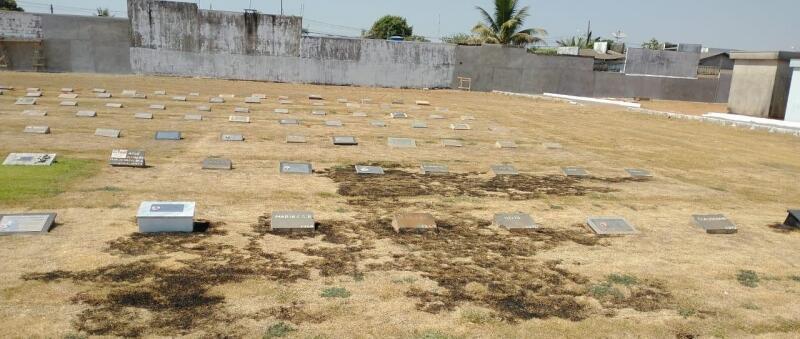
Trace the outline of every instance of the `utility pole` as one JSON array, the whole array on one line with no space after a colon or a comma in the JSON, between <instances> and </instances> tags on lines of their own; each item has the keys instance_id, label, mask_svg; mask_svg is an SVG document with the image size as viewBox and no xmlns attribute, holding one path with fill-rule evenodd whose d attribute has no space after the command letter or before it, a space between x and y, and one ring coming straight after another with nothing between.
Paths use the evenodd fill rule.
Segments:
<instances>
[{"instance_id":1,"label":"utility pole","mask_svg":"<svg viewBox=\"0 0 800 339\"><path fill-rule=\"evenodd\" d=\"M586 38L587 44L590 43L589 41L591 37L591 20L589 20L588 23Z\"/></svg>"},{"instance_id":2,"label":"utility pole","mask_svg":"<svg viewBox=\"0 0 800 339\"><path fill-rule=\"evenodd\" d=\"M50 10L51 14L54 14L54 9L52 4L50 4Z\"/></svg>"},{"instance_id":3,"label":"utility pole","mask_svg":"<svg viewBox=\"0 0 800 339\"><path fill-rule=\"evenodd\" d=\"M281 10L281 16L285 15L284 14L283 4L283 0L280 1L281 7L280 6Z\"/></svg>"}]
</instances>

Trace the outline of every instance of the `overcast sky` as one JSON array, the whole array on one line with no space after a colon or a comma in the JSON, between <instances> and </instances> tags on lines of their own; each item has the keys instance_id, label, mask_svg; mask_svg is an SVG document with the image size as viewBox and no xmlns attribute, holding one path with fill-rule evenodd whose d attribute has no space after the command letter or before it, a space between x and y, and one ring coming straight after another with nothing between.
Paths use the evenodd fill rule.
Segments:
<instances>
[{"instance_id":1,"label":"overcast sky","mask_svg":"<svg viewBox=\"0 0 800 339\"><path fill-rule=\"evenodd\" d=\"M552 45L556 40L578 34L584 34L590 19L595 36L610 37L612 33L621 30L627 34L626 42L636 45L653 37L671 42L700 43L707 47L729 48L752 50L800 50L800 0L625 0L607 1L585 0L521 0L522 4L531 6L531 15L525 26L548 29L549 34L545 41ZM373 0L283 0L285 14L304 16L304 26L314 32L358 37L361 29L366 29L379 17L386 14L402 15L408 19L416 34L434 38L460 32L467 32L480 20L475 5L490 9L493 0L409 0L395 1ZM127 17L125 0L38 0L34 1L16 0L22 7L31 12L48 12L52 2L56 13L90 15L96 7L107 7L118 17ZM251 0L199 0L194 2L207 10L211 5L214 9L239 11L250 6ZM252 7L264 13L279 13L281 0L252 0Z\"/></svg>"}]
</instances>

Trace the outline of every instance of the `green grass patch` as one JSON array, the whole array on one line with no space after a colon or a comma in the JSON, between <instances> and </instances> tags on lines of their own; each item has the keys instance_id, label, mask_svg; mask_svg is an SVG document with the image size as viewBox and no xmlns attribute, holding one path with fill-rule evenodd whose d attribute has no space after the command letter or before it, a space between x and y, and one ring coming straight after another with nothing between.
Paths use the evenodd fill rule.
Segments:
<instances>
[{"instance_id":1,"label":"green grass patch","mask_svg":"<svg viewBox=\"0 0 800 339\"><path fill-rule=\"evenodd\" d=\"M796 282L800 282L800 275L791 275L793 276L789 276L789 279L794 281Z\"/></svg>"},{"instance_id":2,"label":"green grass patch","mask_svg":"<svg viewBox=\"0 0 800 339\"><path fill-rule=\"evenodd\" d=\"M51 166L0 166L0 203L19 203L29 200L47 198L60 194L67 190L70 185L81 179L90 177L96 174L100 168L100 164L94 161L74 159L60 159Z\"/></svg>"},{"instance_id":3,"label":"green grass patch","mask_svg":"<svg viewBox=\"0 0 800 339\"><path fill-rule=\"evenodd\" d=\"M610 274L608 277L608 282L613 283L611 284L616 284L628 286L634 285L638 283L638 279L634 276L626 274L618 274L614 273L616 274Z\"/></svg>"},{"instance_id":4,"label":"green grass patch","mask_svg":"<svg viewBox=\"0 0 800 339\"><path fill-rule=\"evenodd\" d=\"M739 283L744 286L748 287L753 288L757 287L760 280L756 272L749 270L740 270L737 274L736 278Z\"/></svg>"},{"instance_id":5,"label":"green grass patch","mask_svg":"<svg viewBox=\"0 0 800 339\"><path fill-rule=\"evenodd\" d=\"M322 297L329 298L347 298L351 296L351 292L344 288L340 288L336 287L337 288L330 288L324 289L321 295Z\"/></svg>"},{"instance_id":6,"label":"green grass patch","mask_svg":"<svg viewBox=\"0 0 800 339\"><path fill-rule=\"evenodd\" d=\"M620 290L615 287L609 282L601 282L590 287L589 292L591 295L597 298L612 297L616 299L621 299L625 297Z\"/></svg>"},{"instance_id":7,"label":"green grass patch","mask_svg":"<svg viewBox=\"0 0 800 339\"><path fill-rule=\"evenodd\" d=\"M280 322L269 327L262 337L262 339L266 339L279 338L286 337L290 332L297 331L291 326L283 322Z\"/></svg>"}]
</instances>

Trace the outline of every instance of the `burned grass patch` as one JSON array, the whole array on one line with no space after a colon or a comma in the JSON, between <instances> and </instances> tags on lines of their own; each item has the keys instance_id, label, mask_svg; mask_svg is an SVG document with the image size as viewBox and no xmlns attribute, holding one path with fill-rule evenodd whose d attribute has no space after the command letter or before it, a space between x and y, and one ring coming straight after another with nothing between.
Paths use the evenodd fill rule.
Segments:
<instances>
[{"instance_id":1,"label":"burned grass patch","mask_svg":"<svg viewBox=\"0 0 800 339\"><path fill-rule=\"evenodd\" d=\"M768 224L767 227L778 233L786 233L784 234L793 233L800 233L800 228L796 227L789 226L782 223L775 223L771 224Z\"/></svg>"}]
</instances>

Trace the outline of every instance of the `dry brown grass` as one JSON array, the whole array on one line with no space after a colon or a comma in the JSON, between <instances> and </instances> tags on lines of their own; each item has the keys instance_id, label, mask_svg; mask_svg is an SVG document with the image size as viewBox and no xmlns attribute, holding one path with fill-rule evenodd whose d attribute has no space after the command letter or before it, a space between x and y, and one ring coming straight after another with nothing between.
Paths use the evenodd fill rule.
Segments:
<instances>
[{"instance_id":1,"label":"dry brown grass","mask_svg":"<svg viewBox=\"0 0 800 339\"><path fill-rule=\"evenodd\" d=\"M800 245L800 233L780 229L786 208L799 205L800 140L791 137L642 115L611 107L579 106L481 93L355 88L135 76L3 73L0 82L18 88L0 97L0 155L21 151L49 151L66 158L106 161L112 148L145 149L151 169L104 168L95 177L74 183L61 195L0 206L1 211L55 210L61 225L45 236L0 237L0 331L9 337L57 337L66 334L260 337L270 326L283 322L298 330L289 334L298 337L421 337L434 334L458 337L638 337L747 336L796 337L800 328L800 284L789 277L800 275L796 258ZM200 218L210 220L211 230L203 235L136 236L135 210L141 200L197 200ZM265 232L271 210L313 209L321 225L316 235L272 235ZM397 211L433 212L442 227L438 233L395 235L388 219ZM588 215L623 215L642 233L631 237L597 238L582 225ZM741 227L738 235L709 236L691 226L691 213L724 212ZM494 212L528 211L544 228L535 233L508 233L488 225ZM47 118L24 117L13 101L28 87L41 87L46 91L37 108L49 111ZM253 124L228 124L227 119L250 93L266 93L270 98L262 105L251 105ZM75 108L57 107L60 87L74 87L81 95L79 108L98 110L97 119L74 118ZM361 179L335 167L376 162L395 165L385 178ZM387 120L390 110L406 110L413 118L426 119L436 107L447 108L445 120L428 120L429 129L411 129L411 120ZM204 114L208 121L184 122L183 116L222 92L238 96ZM280 176L277 165L280 160L312 161L318 173L312 176ZM303 119L302 127L279 127L276 96L289 95L295 102L288 116ZM89 90L103 86L118 96L123 89L135 89L150 95L149 99L94 99ZM200 162L209 155L232 158L234 172L200 171ZM444 163L456 174L433 178L415 175L420 162ZM511 162L526 176L500 180L490 175L490 165ZM560 177L560 166L585 166L595 178L576 180ZM326 96L328 117L312 117L308 93ZM371 116L357 119L337 98L374 100L360 108ZM417 150L390 149L385 143L388 136L417 138ZM622 170L629 167L646 168L656 175L651 181L630 181ZM761 279L756 288L741 286L735 278L740 270L755 270ZM157 142L152 139L156 130L183 130L185 141ZM166 103L167 111L155 111L154 121L132 119L152 103ZM475 115L471 131L451 131L447 126L463 115ZM328 139L333 135L356 135L358 147L334 147ZM96 127L123 129L122 139L108 139L92 136ZM48 124L52 135L25 135L21 131L30 124ZM463 137L465 148L443 149L440 138ZM289 145L282 142L288 133L308 136L309 144ZM325 298L322 291L341 287L351 294L348 298ZM222 133L244 133L245 143L219 142ZM515 140L521 148L501 151L493 147L496 140ZM201 92L186 103L169 101L170 96ZM324 128L325 119L343 120L344 128ZM408 103L387 109L379 106L397 97ZM368 125L374 119L385 119L392 127L381 129ZM546 150L543 142L560 142L564 150ZM126 109L105 109L105 102L123 102ZM429 100L434 107L412 107L414 100ZM151 96L156 89L167 89L167 98Z\"/></svg>"}]
</instances>

